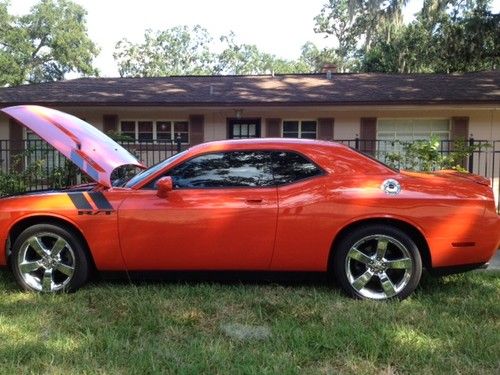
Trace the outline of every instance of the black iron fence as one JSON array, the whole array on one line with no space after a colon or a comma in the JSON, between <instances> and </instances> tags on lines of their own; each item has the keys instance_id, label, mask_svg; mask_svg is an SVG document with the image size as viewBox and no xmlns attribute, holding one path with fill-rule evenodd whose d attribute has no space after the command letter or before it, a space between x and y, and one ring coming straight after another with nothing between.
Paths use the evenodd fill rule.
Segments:
<instances>
[{"instance_id":1,"label":"black iron fence","mask_svg":"<svg viewBox=\"0 0 500 375\"><path fill-rule=\"evenodd\" d=\"M49 187L62 187L85 181L85 177L81 175L79 170L63 156L44 141L40 140L27 139L22 141L0 140L0 195L6 191L38 190ZM481 175L491 180L497 199L500 194L500 140L492 141L470 139L465 142L458 143L446 140L439 141L436 150L441 156L460 155L460 150L470 152L465 156L461 157L458 163L467 171ZM334 140L376 157L383 162L391 164L396 167L405 168L408 161L402 157L406 151L404 142L381 140L365 140L356 138L350 139ZM190 146L177 141L120 141L121 145L140 160L147 166L154 165ZM500 202L497 206L500 212Z\"/></svg>"}]
</instances>

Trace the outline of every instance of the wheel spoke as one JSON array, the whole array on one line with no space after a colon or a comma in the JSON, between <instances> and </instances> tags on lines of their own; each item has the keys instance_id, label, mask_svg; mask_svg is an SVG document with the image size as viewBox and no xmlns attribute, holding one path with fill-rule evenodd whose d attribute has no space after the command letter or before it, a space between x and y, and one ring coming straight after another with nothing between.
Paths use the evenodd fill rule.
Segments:
<instances>
[{"instance_id":1,"label":"wheel spoke","mask_svg":"<svg viewBox=\"0 0 500 375\"><path fill-rule=\"evenodd\" d=\"M359 291L360 290L369 282L373 275L373 272L370 270L366 270L362 275L355 279L352 285L355 289Z\"/></svg>"},{"instance_id":2,"label":"wheel spoke","mask_svg":"<svg viewBox=\"0 0 500 375\"><path fill-rule=\"evenodd\" d=\"M385 255L387 249L388 241L387 239L379 239L377 240L377 244L376 255L377 259L381 260Z\"/></svg>"},{"instance_id":3,"label":"wheel spoke","mask_svg":"<svg viewBox=\"0 0 500 375\"><path fill-rule=\"evenodd\" d=\"M29 273L34 271L40 268L41 267L41 263L38 261L27 261L20 264L19 265L19 271L22 273Z\"/></svg>"},{"instance_id":4,"label":"wheel spoke","mask_svg":"<svg viewBox=\"0 0 500 375\"><path fill-rule=\"evenodd\" d=\"M41 257L47 256L48 252L48 251L44 246L40 240L39 237L33 236L28 241L28 243L33 250Z\"/></svg>"},{"instance_id":5,"label":"wheel spoke","mask_svg":"<svg viewBox=\"0 0 500 375\"><path fill-rule=\"evenodd\" d=\"M42 290L46 292L51 291L52 287L52 273L53 273L51 268L47 269L45 269L45 270L42 281Z\"/></svg>"},{"instance_id":6,"label":"wheel spoke","mask_svg":"<svg viewBox=\"0 0 500 375\"><path fill-rule=\"evenodd\" d=\"M62 251L66 245L66 241L63 238L59 237L58 237L57 241L56 241L51 250L50 253L52 257L56 257Z\"/></svg>"},{"instance_id":7,"label":"wheel spoke","mask_svg":"<svg viewBox=\"0 0 500 375\"><path fill-rule=\"evenodd\" d=\"M368 256L356 248L352 247L354 248L351 248L347 256L358 261L364 264L368 264L372 262L372 259Z\"/></svg>"},{"instance_id":8,"label":"wheel spoke","mask_svg":"<svg viewBox=\"0 0 500 375\"><path fill-rule=\"evenodd\" d=\"M55 267L57 270L69 277L71 277L72 276L74 272L74 268L68 265L61 263L60 263L55 266Z\"/></svg>"},{"instance_id":9,"label":"wheel spoke","mask_svg":"<svg viewBox=\"0 0 500 375\"><path fill-rule=\"evenodd\" d=\"M388 298L394 296L396 293L394 286L394 285L385 272L378 276L385 294Z\"/></svg>"},{"instance_id":10,"label":"wheel spoke","mask_svg":"<svg viewBox=\"0 0 500 375\"><path fill-rule=\"evenodd\" d=\"M412 267L412 260L409 258L401 258L401 259L386 261L385 263L388 268L395 269L411 269Z\"/></svg>"}]
</instances>

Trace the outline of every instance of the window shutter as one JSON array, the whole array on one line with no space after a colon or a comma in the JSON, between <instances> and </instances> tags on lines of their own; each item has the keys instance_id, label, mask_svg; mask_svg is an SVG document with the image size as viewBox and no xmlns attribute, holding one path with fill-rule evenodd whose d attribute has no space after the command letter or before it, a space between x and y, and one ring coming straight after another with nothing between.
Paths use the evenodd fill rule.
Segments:
<instances>
[{"instance_id":1,"label":"window shutter","mask_svg":"<svg viewBox=\"0 0 500 375\"><path fill-rule=\"evenodd\" d=\"M204 115L189 115L189 130L190 132L189 137L190 141L190 145L194 145L198 144L203 143L204 139Z\"/></svg>"},{"instance_id":2,"label":"window shutter","mask_svg":"<svg viewBox=\"0 0 500 375\"><path fill-rule=\"evenodd\" d=\"M24 151L23 132L23 126L19 123L13 119L9 119L9 139L10 155L10 159L19 155ZM20 172L23 168L23 163L17 163L16 170Z\"/></svg>"},{"instance_id":3,"label":"window shutter","mask_svg":"<svg viewBox=\"0 0 500 375\"><path fill-rule=\"evenodd\" d=\"M377 122L377 118L360 118L360 135L359 150L368 154L374 155L376 148L376 133L377 131L376 126Z\"/></svg>"},{"instance_id":4,"label":"window shutter","mask_svg":"<svg viewBox=\"0 0 500 375\"><path fill-rule=\"evenodd\" d=\"M266 121L266 137L281 137L281 128L280 130L281 123L281 119L279 118L267 118Z\"/></svg>"},{"instance_id":5,"label":"window shutter","mask_svg":"<svg viewBox=\"0 0 500 375\"><path fill-rule=\"evenodd\" d=\"M114 132L118 131L118 115L112 114L107 114L103 115L103 131L105 134L109 134L110 132Z\"/></svg>"},{"instance_id":6,"label":"window shutter","mask_svg":"<svg viewBox=\"0 0 500 375\"><path fill-rule=\"evenodd\" d=\"M318 119L318 137L316 138L323 140L333 140L334 134L334 118L322 118Z\"/></svg>"},{"instance_id":7,"label":"window shutter","mask_svg":"<svg viewBox=\"0 0 500 375\"><path fill-rule=\"evenodd\" d=\"M453 117L452 119L451 134L451 139L454 140L464 140L468 139L469 133L469 118L467 117Z\"/></svg>"}]
</instances>

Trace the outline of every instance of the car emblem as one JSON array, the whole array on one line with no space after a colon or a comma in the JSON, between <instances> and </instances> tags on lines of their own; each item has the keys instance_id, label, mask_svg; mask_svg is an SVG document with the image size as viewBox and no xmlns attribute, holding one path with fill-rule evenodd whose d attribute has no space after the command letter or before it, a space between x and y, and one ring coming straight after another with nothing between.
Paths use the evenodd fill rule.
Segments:
<instances>
[{"instance_id":1,"label":"car emblem","mask_svg":"<svg viewBox=\"0 0 500 375\"><path fill-rule=\"evenodd\" d=\"M401 188L400 184L397 180L393 179L387 179L382 183L381 188L386 194L392 195L396 195L400 193L401 192Z\"/></svg>"}]
</instances>

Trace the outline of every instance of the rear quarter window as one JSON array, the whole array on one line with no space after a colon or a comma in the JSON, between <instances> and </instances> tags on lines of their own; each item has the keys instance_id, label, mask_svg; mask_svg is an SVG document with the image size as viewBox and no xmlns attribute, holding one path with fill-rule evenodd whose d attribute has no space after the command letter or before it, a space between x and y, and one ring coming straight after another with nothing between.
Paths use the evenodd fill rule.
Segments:
<instances>
[{"instance_id":1,"label":"rear quarter window","mask_svg":"<svg viewBox=\"0 0 500 375\"><path fill-rule=\"evenodd\" d=\"M272 152L272 160L274 179L277 186L281 185L288 184L309 178L322 175L325 172L314 163L305 157L297 153L289 151L280 151L278 152Z\"/></svg>"}]
</instances>

